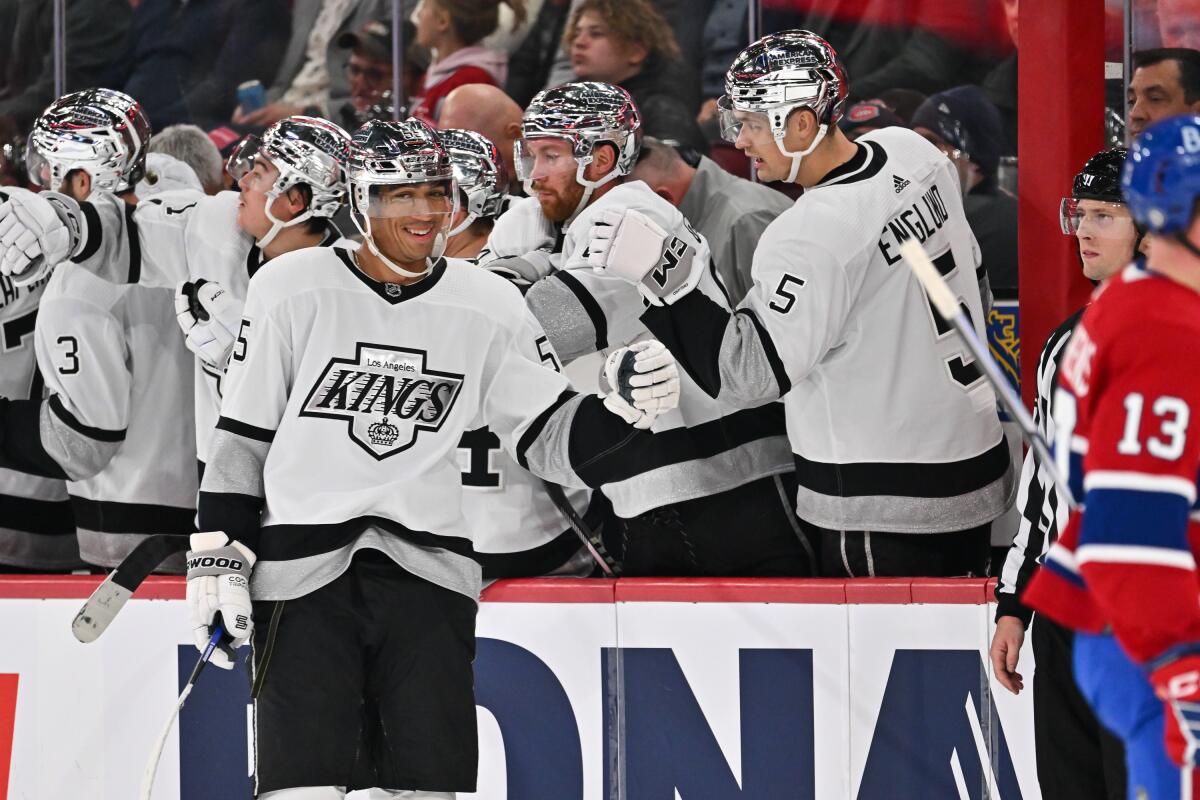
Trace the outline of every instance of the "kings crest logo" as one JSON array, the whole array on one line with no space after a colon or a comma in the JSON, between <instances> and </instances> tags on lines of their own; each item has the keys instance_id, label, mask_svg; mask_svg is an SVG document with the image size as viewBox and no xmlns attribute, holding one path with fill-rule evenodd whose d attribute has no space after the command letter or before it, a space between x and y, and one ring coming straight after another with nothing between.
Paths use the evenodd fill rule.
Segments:
<instances>
[{"instance_id":1,"label":"kings crest logo","mask_svg":"<svg viewBox=\"0 0 1200 800\"><path fill-rule=\"evenodd\" d=\"M461 390L464 375L440 372L426 367L426 352L422 350L358 343L354 359L332 358L306 399L299 415L347 421L350 438L377 459L381 460L407 449L414 444L420 431L438 431L448 416Z\"/></svg>"}]
</instances>

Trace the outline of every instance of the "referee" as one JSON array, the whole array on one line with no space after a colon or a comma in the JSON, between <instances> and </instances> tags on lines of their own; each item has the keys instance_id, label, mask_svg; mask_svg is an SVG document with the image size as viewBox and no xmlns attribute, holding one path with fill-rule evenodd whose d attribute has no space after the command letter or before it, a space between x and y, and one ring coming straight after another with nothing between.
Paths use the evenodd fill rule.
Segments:
<instances>
[{"instance_id":1,"label":"referee","mask_svg":"<svg viewBox=\"0 0 1200 800\"><path fill-rule=\"evenodd\" d=\"M1126 800L1124 753L1121 741L1101 726L1075 684L1072 662L1073 632L1040 615L1033 624L1035 745L1038 777L1042 796L1059 800ZM1015 694L1023 689L1023 677L1017 670L1019 652L1033 613L1018 599L1045 553L1067 521L1068 509L1052 479L1029 451L1023 464L1017 501L1021 514L1020 526L1004 564L996 591L998 603L996 630L989 652L998 682ZM1126 154L1124 147L1097 152L1074 178L1071 197L1063 199L1059 214L1064 234L1076 236L1083 274L1098 285L1119 272L1135 258L1141 238L1120 194L1120 175ZM1038 360L1035 419L1043 438L1053 441L1052 399L1065 348L1084 309L1080 309L1056 328L1049 337Z\"/></svg>"}]
</instances>

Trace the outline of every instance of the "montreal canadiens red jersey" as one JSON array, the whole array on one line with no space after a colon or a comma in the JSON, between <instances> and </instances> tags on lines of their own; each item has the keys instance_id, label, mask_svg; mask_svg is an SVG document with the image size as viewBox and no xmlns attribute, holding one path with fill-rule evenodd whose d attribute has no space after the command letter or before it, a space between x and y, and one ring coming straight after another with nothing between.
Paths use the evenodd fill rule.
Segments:
<instances>
[{"instance_id":1,"label":"montreal canadiens red jersey","mask_svg":"<svg viewBox=\"0 0 1200 800\"><path fill-rule=\"evenodd\" d=\"M1195 559L1200 537L1200 517L1196 510L1198 470L1200 466L1200 293L1134 264L1099 290L1082 318L1063 359L1055 401L1055 458L1081 505L1024 595L1026 604L1075 629L1097 632L1109 627L1132 658L1141 663L1172 656L1178 648L1200 647L1200 598Z\"/></svg>"}]
</instances>

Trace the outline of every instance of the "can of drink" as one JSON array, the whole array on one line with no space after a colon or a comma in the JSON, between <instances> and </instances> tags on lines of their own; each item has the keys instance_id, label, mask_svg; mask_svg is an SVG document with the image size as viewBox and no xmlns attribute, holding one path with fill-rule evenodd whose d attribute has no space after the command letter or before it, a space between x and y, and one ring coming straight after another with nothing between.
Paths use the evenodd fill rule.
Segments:
<instances>
[{"instance_id":1,"label":"can of drink","mask_svg":"<svg viewBox=\"0 0 1200 800\"><path fill-rule=\"evenodd\" d=\"M265 105L266 99L266 93L261 81L257 79L241 83L237 89L237 100L243 114L249 113L258 109Z\"/></svg>"}]
</instances>

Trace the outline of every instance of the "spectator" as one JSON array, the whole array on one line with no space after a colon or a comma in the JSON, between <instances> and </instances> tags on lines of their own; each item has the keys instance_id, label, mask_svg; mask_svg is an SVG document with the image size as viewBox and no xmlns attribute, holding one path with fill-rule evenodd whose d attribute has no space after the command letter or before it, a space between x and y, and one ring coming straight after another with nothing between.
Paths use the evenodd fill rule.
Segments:
<instances>
[{"instance_id":1,"label":"spectator","mask_svg":"<svg viewBox=\"0 0 1200 800\"><path fill-rule=\"evenodd\" d=\"M1186 48L1195 49L1200 48L1200 9L1195 0L1157 0L1156 8L1162 45L1167 48Z\"/></svg>"},{"instance_id":2,"label":"spectator","mask_svg":"<svg viewBox=\"0 0 1200 800\"><path fill-rule=\"evenodd\" d=\"M349 83L350 96L347 103L337 110L337 122L350 131L365 123L367 111L378 106L391 106L394 75L392 57L392 29L388 23L373 19L356 32L343 32L335 42L340 49L350 51L343 70ZM411 96L418 74L414 69L406 68L402 80L405 97ZM409 53L415 30L411 22L405 21L403 31L405 54Z\"/></svg>"},{"instance_id":3,"label":"spectator","mask_svg":"<svg viewBox=\"0 0 1200 800\"><path fill-rule=\"evenodd\" d=\"M497 147L507 177L509 193L515 193L521 189L513 161L514 144L521 134L522 109L498 87L484 84L468 84L455 89L446 96L441 113L441 128L459 128L478 132L493 142Z\"/></svg>"},{"instance_id":4,"label":"spectator","mask_svg":"<svg viewBox=\"0 0 1200 800\"><path fill-rule=\"evenodd\" d=\"M480 46L478 42L498 29L500 0L421 0L413 16L416 27L416 42L430 51L432 59L418 95L413 99L410 115L436 124L439 117L443 100L456 87L467 84L480 83L503 86L507 75L507 53ZM524 0L503 0L512 10L518 25L524 22Z\"/></svg>"},{"instance_id":5,"label":"spectator","mask_svg":"<svg viewBox=\"0 0 1200 800\"><path fill-rule=\"evenodd\" d=\"M358 31L371 20L385 18L385 9L390 6L382 0L296 0L292 29L292 36L279 72L267 94L268 105L256 110L235 109L231 120L237 125L258 128L264 128L286 117L302 114L327 118L350 97L349 81L342 68L344 53L335 42L340 33ZM304 43L302 52L300 46L301 38Z\"/></svg>"},{"instance_id":6,"label":"spectator","mask_svg":"<svg viewBox=\"0 0 1200 800\"><path fill-rule=\"evenodd\" d=\"M1013 196L998 187L997 174L1003 137L999 114L977 86L962 86L930 96L916 112L912 121L912 128L940 149L954 164L958 172L964 197L964 210L982 253L983 267L992 288L998 295L1006 298L1015 297L1017 288L1017 203ZM984 292L985 308L989 297Z\"/></svg>"},{"instance_id":7,"label":"spectator","mask_svg":"<svg viewBox=\"0 0 1200 800\"><path fill-rule=\"evenodd\" d=\"M255 79L268 83L278 67L287 40L288 8L284 0L186 0L140 0L134 12L133 25L123 55L114 65L105 82L139 99L156 129L184 122L196 122L207 127L229 118L236 104L236 88L242 82Z\"/></svg>"},{"instance_id":8,"label":"spectator","mask_svg":"<svg viewBox=\"0 0 1200 800\"><path fill-rule=\"evenodd\" d=\"M698 128L693 111L678 98L679 86L670 76L670 67L678 62L680 53L673 33L663 17L649 0L582 0L573 10L563 35L563 46L570 54L572 70L577 80L602 82L620 86L630 93L641 112L645 134L701 151L707 151L707 141Z\"/></svg>"},{"instance_id":9,"label":"spectator","mask_svg":"<svg viewBox=\"0 0 1200 800\"><path fill-rule=\"evenodd\" d=\"M1154 122L1175 115L1200 112L1200 51L1187 48L1157 48L1138 52L1133 55L1133 72L1128 89L1129 117L1128 135L1132 139Z\"/></svg>"},{"instance_id":10,"label":"spectator","mask_svg":"<svg viewBox=\"0 0 1200 800\"><path fill-rule=\"evenodd\" d=\"M689 165L675 148L647 136L643 142L640 157L630 177L645 182L659 195L678 208L683 215L708 242L713 262L733 304L739 304L753 283L750 271L753 253L766 226L793 203L790 199L775 190L732 175L708 158L701 156L696 166Z\"/></svg>"},{"instance_id":11,"label":"spectator","mask_svg":"<svg viewBox=\"0 0 1200 800\"><path fill-rule=\"evenodd\" d=\"M1004 562L997 589L996 627L990 650L993 669L1001 685L1015 694L1024 689L1023 676L1016 671L1026 629L1033 623L1031 635L1036 667L1033 679L1035 748L1038 777L1043 798L1073 797L1121 800L1127 797L1122 742L1100 724L1076 684L1072 667L1073 632L1043 615L1035 615L1019 600L1047 549L1056 541L1068 518L1068 507L1049 475L1030 450L1024 459L1017 501L1021 516L1018 532ZM1121 195L1120 176L1127 152L1122 147L1093 155L1074 179L1071 197L1063 200L1060 220L1065 234L1075 236L1084 276L1101 283L1121 271L1136 255L1140 237ZM1070 338L1083 312L1081 307L1049 335L1038 361L1035 421L1043 437L1054 440L1053 398L1059 371Z\"/></svg>"},{"instance_id":12,"label":"spectator","mask_svg":"<svg viewBox=\"0 0 1200 800\"><path fill-rule=\"evenodd\" d=\"M912 89L897 88L887 90L879 94L876 99L881 102L891 111L899 117L903 125L908 126L914 113L928 97L924 94Z\"/></svg>"},{"instance_id":13,"label":"spectator","mask_svg":"<svg viewBox=\"0 0 1200 800\"><path fill-rule=\"evenodd\" d=\"M848 109L838 124L849 140L855 140L860 136L875 130L887 127L897 126L906 127L904 121L880 100L872 100L855 104Z\"/></svg>"},{"instance_id":14,"label":"spectator","mask_svg":"<svg viewBox=\"0 0 1200 800\"><path fill-rule=\"evenodd\" d=\"M1014 48L1011 54L992 69L980 82L980 86L988 98L1000 113L1004 134L1004 143L1000 155L1016 157L1017 153L1018 131L1017 101L1018 93L1018 0L1004 0L1003 7L1008 35Z\"/></svg>"},{"instance_id":15,"label":"spectator","mask_svg":"<svg viewBox=\"0 0 1200 800\"><path fill-rule=\"evenodd\" d=\"M544 0L528 33L520 45L510 56L508 76L505 87L506 91L521 108L526 107L539 90L547 86L557 57L562 51L561 44L563 28L569 16L570 0ZM565 80L570 80L569 63L564 59Z\"/></svg>"},{"instance_id":16,"label":"spectator","mask_svg":"<svg viewBox=\"0 0 1200 800\"><path fill-rule=\"evenodd\" d=\"M209 195L215 194L224 188L224 164L216 145L205 132L195 125L181 124L166 128L153 136L149 145L149 154L166 154L191 168L202 190ZM154 161L148 161L148 173L153 171ZM138 192L139 197L143 196L142 192Z\"/></svg>"},{"instance_id":17,"label":"spectator","mask_svg":"<svg viewBox=\"0 0 1200 800\"><path fill-rule=\"evenodd\" d=\"M35 119L54 99L53 3L42 0L5 0L12 26L4 29L12 32L5 46L0 48L0 121L8 117L20 133L27 131ZM65 78L65 92L82 89L94 83L96 76L102 74L109 68L114 54L119 52L129 30L132 11L128 0L67 0L65 26L69 47Z\"/></svg>"},{"instance_id":18,"label":"spectator","mask_svg":"<svg viewBox=\"0 0 1200 800\"><path fill-rule=\"evenodd\" d=\"M743 0L716 0L709 13L703 30L702 47L705 57L701 67L701 93L703 100L697 119L709 134L707 138L714 140L720 138L717 126L717 101L724 93L725 71L746 43L747 7Z\"/></svg>"}]
</instances>

